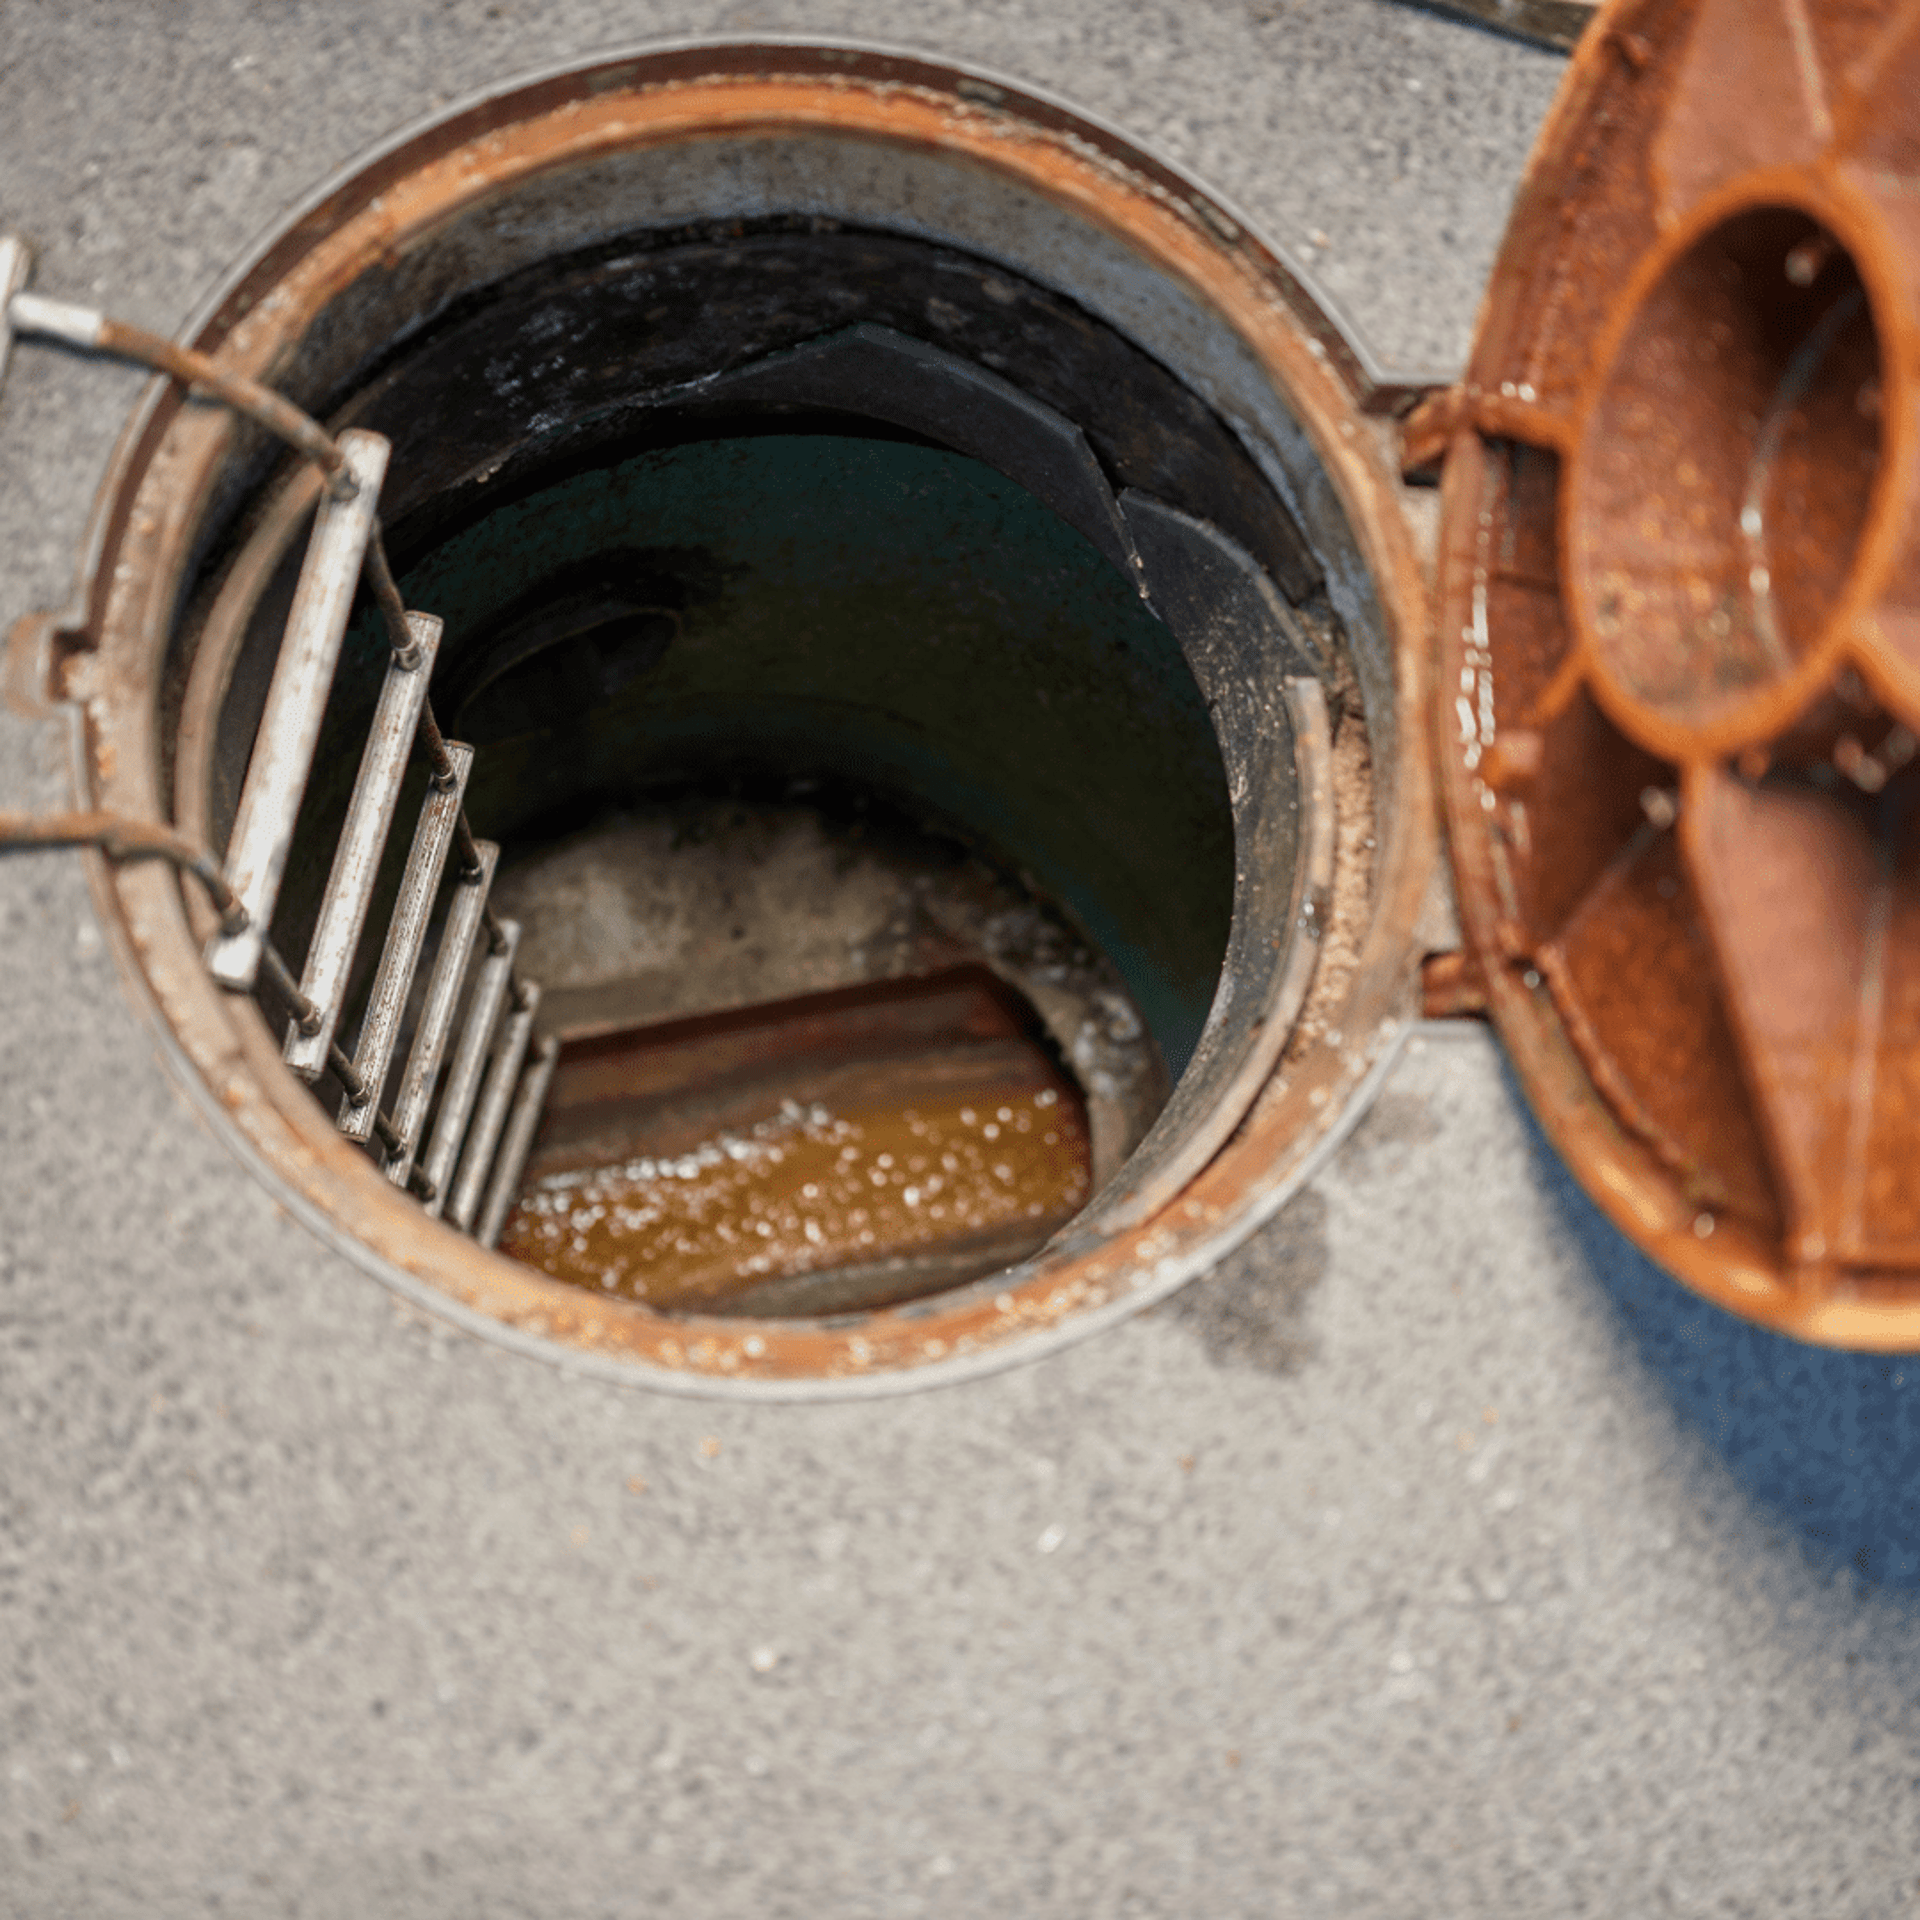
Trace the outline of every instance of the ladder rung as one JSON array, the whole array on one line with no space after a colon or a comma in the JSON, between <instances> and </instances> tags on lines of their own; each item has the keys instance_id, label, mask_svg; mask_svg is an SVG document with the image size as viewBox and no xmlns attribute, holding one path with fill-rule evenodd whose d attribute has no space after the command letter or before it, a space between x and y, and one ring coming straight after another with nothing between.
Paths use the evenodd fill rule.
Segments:
<instances>
[{"instance_id":1,"label":"ladder rung","mask_svg":"<svg viewBox=\"0 0 1920 1920\"><path fill-rule=\"evenodd\" d=\"M405 1186L412 1173L417 1149L472 958L480 923L499 856L497 844L476 842L481 862L473 876L459 875L445 921L438 953L393 1112L393 1125L402 1145L386 1167L390 1181ZM449 754L470 755L470 749L450 744Z\"/></svg>"},{"instance_id":2,"label":"ladder rung","mask_svg":"<svg viewBox=\"0 0 1920 1920\"><path fill-rule=\"evenodd\" d=\"M556 1036L544 1038L521 1079L506 1125L475 1233L480 1246L495 1248L514 1199L535 1137L561 1047Z\"/></svg>"},{"instance_id":3,"label":"ladder rung","mask_svg":"<svg viewBox=\"0 0 1920 1920\"><path fill-rule=\"evenodd\" d=\"M353 1060L355 1070L376 1097L385 1083L441 881L473 758L471 747L449 742L448 753L455 774L447 788L430 787L421 810L390 927L362 1022ZM371 1100L358 1107L344 1101L337 1119L341 1132L362 1142L372 1135Z\"/></svg>"},{"instance_id":4,"label":"ladder rung","mask_svg":"<svg viewBox=\"0 0 1920 1920\"><path fill-rule=\"evenodd\" d=\"M323 495L256 740L228 850L227 876L250 923L241 933L217 936L209 951L209 966L222 985L235 990L251 989L259 969L262 941L270 925L369 537L391 448L378 434L356 430L342 434L340 444L356 486L350 499Z\"/></svg>"},{"instance_id":5,"label":"ladder rung","mask_svg":"<svg viewBox=\"0 0 1920 1920\"><path fill-rule=\"evenodd\" d=\"M529 1047L540 996L537 984L521 982L522 1004L511 1014L490 1067L463 1152L458 1178L445 1214L451 1223L465 1231L471 1229L508 1113L509 1105Z\"/></svg>"},{"instance_id":6,"label":"ladder rung","mask_svg":"<svg viewBox=\"0 0 1920 1920\"><path fill-rule=\"evenodd\" d=\"M433 614L409 613L406 617L418 663L408 668L391 655L327 882L301 981L302 991L318 1011L321 1025L310 1034L295 1024L289 1030L284 1051L288 1065L311 1081L324 1073L354 958L360 941L425 700L442 624Z\"/></svg>"},{"instance_id":7,"label":"ladder rung","mask_svg":"<svg viewBox=\"0 0 1920 1920\"><path fill-rule=\"evenodd\" d=\"M456 1048L423 1169L431 1191L426 1203L430 1214L442 1213L500 1013L510 988L519 935L518 922L501 921L501 950L487 954L471 997L466 1022Z\"/></svg>"}]
</instances>

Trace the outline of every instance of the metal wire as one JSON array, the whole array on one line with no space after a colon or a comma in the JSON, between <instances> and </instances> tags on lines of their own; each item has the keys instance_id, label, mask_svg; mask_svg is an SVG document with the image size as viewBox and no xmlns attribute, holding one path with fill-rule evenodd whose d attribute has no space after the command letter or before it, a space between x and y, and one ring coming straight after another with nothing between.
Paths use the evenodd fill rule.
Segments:
<instances>
[{"instance_id":1,"label":"metal wire","mask_svg":"<svg viewBox=\"0 0 1920 1920\"><path fill-rule=\"evenodd\" d=\"M0 852L53 848L94 847L115 860L159 859L193 875L204 886L221 918L222 932L236 933L248 926L247 915L213 855L165 825L98 810L32 815L0 813Z\"/></svg>"},{"instance_id":2,"label":"metal wire","mask_svg":"<svg viewBox=\"0 0 1920 1920\"><path fill-rule=\"evenodd\" d=\"M13 333L52 339L88 351L101 352L145 366L205 392L264 427L320 466L334 491L349 498L356 488L338 444L309 416L271 388L225 368L207 354L89 308L22 291L9 300L5 315Z\"/></svg>"},{"instance_id":3,"label":"metal wire","mask_svg":"<svg viewBox=\"0 0 1920 1920\"><path fill-rule=\"evenodd\" d=\"M377 520L365 556L365 573L376 605L385 624L396 663L407 670L418 666L420 652L407 621L407 614L385 550L382 533ZM422 709L417 736L426 757L434 785L444 788L454 783L456 774L453 760L429 698ZM463 807L455 821L455 845L461 874L472 875L481 866L478 845ZM482 916L491 945L497 950L500 937L499 924L489 905Z\"/></svg>"},{"instance_id":4,"label":"metal wire","mask_svg":"<svg viewBox=\"0 0 1920 1920\"><path fill-rule=\"evenodd\" d=\"M0 812L0 854L41 850L91 848L116 861L160 859L200 881L220 915L223 933L244 932L249 918L212 854L170 827L102 810L32 815ZM263 942L263 971L298 1026L306 1034L319 1030L321 1011L303 992L271 940ZM328 1049L328 1063L352 1105L361 1106L371 1097L371 1090L336 1041ZM372 1129L391 1153L404 1145L386 1114L376 1111Z\"/></svg>"},{"instance_id":5,"label":"metal wire","mask_svg":"<svg viewBox=\"0 0 1920 1920\"><path fill-rule=\"evenodd\" d=\"M293 1019L303 1032L316 1032L321 1020L320 1009L302 992L278 950L268 941L263 946L263 970L275 992L284 1000ZM364 1107L372 1097L374 1091L335 1039L328 1041L327 1062L351 1106ZM390 1154L403 1150L404 1142L389 1117L375 1106L371 1130ZM419 1190L421 1184L410 1180L409 1184Z\"/></svg>"}]
</instances>

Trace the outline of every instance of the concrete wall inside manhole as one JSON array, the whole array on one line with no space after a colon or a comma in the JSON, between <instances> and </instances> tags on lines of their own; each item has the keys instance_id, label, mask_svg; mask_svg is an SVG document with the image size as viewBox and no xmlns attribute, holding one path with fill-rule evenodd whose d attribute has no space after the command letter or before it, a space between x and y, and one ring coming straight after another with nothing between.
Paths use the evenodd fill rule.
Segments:
<instances>
[{"instance_id":1,"label":"concrete wall inside manhole","mask_svg":"<svg viewBox=\"0 0 1920 1920\"><path fill-rule=\"evenodd\" d=\"M834 1058L897 1123L1025 1132L1056 1164L983 1162L981 1181L1018 1187L1039 1248L997 1217L983 1237L863 1241L854 1208L731 1221L792 1244L681 1290L555 1255L546 1268L655 1310L840 1315L910 1299L973 1315L987 1274L1003 1314L1055 1274L1045 1324L1115 1296L1084 1264L1163 1214L1241 1126L1291 1043L1311 1134L1335 1120L1408 964L1377 922L1379 867L1408 920L1423 839L1396 774L1403 652L1346 510L1356 472L1336 487L1261 359L1188 289L1037 184L916 144L884 178L850 145L814 127L550 168L337 280L274 374L333 428L372 427L395 448L381 509L406 601L447 622L433 694L443 722L478 749L468 804L478 832L503 843L499 896L525 925L523 960L568 1051L512 1245L529 1258L574 1224L555 1195L621 1166L642 1183L750 1152L757 1128L832 1129L847 1120L803 1084L835 1032L868 1052ZM210 476L159 696L161 767L184 823L224 841L298 566L313 484L240 441ZM296 964L310 930L382 658L371 622L351 633L274 932ZM888 1206L923 1208L955 1140L916 1168L874 1136L866 1169ZM1202 1245L1259 1217L1245 1201L1187 1203ZM772 1112L698 1074L747 1059ZM604 1098L615 1060L662 1098L620 1097L623 1137ZM737 1366L766 1349L701 1342ZM945 172L946 197L932 222L926 181Z\"/></svg>"}]
</instances>

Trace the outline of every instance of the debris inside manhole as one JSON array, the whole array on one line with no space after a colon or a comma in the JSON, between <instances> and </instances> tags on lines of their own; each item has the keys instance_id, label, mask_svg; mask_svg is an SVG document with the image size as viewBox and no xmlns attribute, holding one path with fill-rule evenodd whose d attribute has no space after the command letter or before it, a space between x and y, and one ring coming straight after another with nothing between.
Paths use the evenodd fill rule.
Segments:
<instances>
[{"instance_id":1,"label":"debris inside manhole","mask_svg":"<svg viewBox=\"0 0 1920 1920\"><path fill-rule=\"evenodd\" d=\"M498 886L502 908L525 928L522 958L544 983L542 1028L579 1046L637 1030L670 1031L665 1023L736 1019L781 1026L781 1006L857 989L885 996L892 982L917 995L925 982L967 968L1022 1004L1008 1032L1033 1027L1085 1094L1094 1187L1113 1178L1167 1100L1170 1066L1124 975L1064 907L977 850L860 786L809 779L753 791L680 790L639 801L509 857ZM800 1079L782 1089L806 1106L819 1092Z\"/></svg>"}]
</instances>

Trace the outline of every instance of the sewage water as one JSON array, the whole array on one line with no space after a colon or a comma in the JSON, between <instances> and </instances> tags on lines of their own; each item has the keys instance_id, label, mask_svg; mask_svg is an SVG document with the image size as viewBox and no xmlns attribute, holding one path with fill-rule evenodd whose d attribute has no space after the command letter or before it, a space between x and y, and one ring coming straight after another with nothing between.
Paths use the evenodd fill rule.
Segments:
<instances>
[{"instance_id":1,"label":"sewage water","mask_svg":"<svg viewBox=\"0 0 1920 1920\"><path fill-rule=\"evenodd\" d=\"M768 1276L894 1266L907 1292L919 1293L928 1250L981 1265L1012 1264L1067 1222L1089 1197L1088 1145L1083 1116L1055 1085L1010 1093L1004 1086L921 1095L911 1107L789 1105L743 1131L720 1131L677 1155L547 1173L526 1192L502 1239L503 1250L560 1278L656 1306L690 1308L723 1304Z\"/></svg>"},{"instance_id":2,"label":"sewage water","mask_svg":"<svg viewBox=\"0 0 1920 1920\"><path fill-rule=\"evenodd\" d=\"M876 1306L924 1295L1020 1262L1066 1224L1092 1196L1094 1157L1088 1102L1024 998L984 969L975 967L581 1040L563 1052L540 1142L501 1250L562 1280L660 1308L753 1313L816 1313Z\"/></svg>"}]
</instances>

